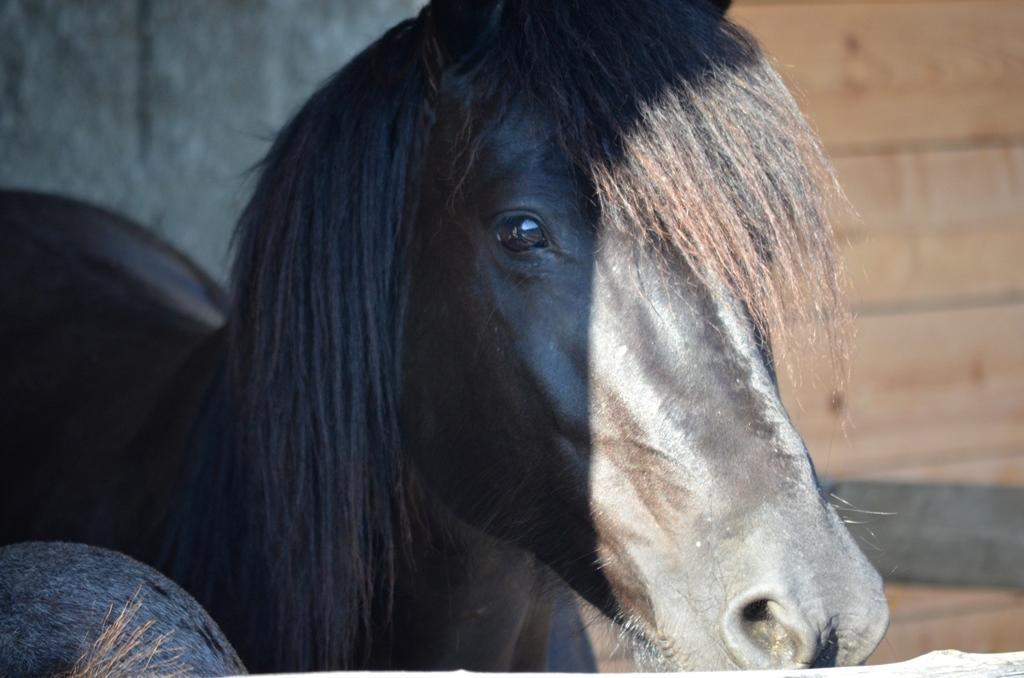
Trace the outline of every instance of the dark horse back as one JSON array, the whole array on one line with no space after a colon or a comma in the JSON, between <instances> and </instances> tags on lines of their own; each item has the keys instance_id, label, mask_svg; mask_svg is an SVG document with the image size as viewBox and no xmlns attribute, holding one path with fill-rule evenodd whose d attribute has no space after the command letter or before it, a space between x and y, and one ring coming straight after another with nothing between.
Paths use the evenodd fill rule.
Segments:
<instances>
[{"instance_id":1,"label":"dark horse back","mask_svg":"<svg viewBox=\"0 0 1024 678\"><path fill-rule=\"evenodd\" d=\"M23 676L60 676L82 678L89 676L184 675L210 676L244 674L246 669L216 624L190 595L158 572L119 553L78 544L51 542L28 542L0 548L0 666L0 675L12 678Z\"/></svg>"},{"instance_id":2,"label":"dark horse back","mask_svg":"<svg viewBox=\"0 0 1024 678\"><path fill-rule=\"evenodd\" d=\"M73 200L34 193L0 191L0 404L0 544L32 539L67 539L124 549L125 543L137 544L135 557L153 556L147 536L156 542L181 465L187 436L203 393L221 358L220 331L227 313L226 296L217 284L181 255L132 222L104 210Z\"/></svg>"}]
</instances>

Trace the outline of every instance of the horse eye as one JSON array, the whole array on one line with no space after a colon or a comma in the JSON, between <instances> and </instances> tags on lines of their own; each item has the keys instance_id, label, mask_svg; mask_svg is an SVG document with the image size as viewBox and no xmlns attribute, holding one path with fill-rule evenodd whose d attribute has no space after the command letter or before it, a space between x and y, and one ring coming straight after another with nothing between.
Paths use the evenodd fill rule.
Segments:
<instances>
[{"instance_id":1,"label":"horse eye","mask_svg":"<svg viewBox=\"0 0 1024 678\"><path fill-rule=\"evenodd\" d=\"M532 217L524 215L513 215L502 218L499 222L497 228L497 237L500 243L507 249L514 252L522 252L536 248L542 248L548 246L548 240L544 228L538 220Z\"/></svg>"}]
</instances>

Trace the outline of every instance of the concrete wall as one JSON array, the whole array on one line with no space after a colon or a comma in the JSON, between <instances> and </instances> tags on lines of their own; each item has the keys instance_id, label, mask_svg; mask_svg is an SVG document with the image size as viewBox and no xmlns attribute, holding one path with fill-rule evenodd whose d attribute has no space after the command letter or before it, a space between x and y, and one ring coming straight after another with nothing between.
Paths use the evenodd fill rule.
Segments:
<instances>
[{"instance_id":1,"label":"concrete wall","mask_svg":"<svg viewBox=\"0 0 1024 678\"><path fill-rule=\"evenodd\" d=\"M395 22L415 14L423 0L1 0L0 5L0 186L52 191L86 199L124 213L157 231L223 280L227 270L230 232L247 192L246 170L263 155L274 133L325 78Z\"/></svg>"}]
</instances>

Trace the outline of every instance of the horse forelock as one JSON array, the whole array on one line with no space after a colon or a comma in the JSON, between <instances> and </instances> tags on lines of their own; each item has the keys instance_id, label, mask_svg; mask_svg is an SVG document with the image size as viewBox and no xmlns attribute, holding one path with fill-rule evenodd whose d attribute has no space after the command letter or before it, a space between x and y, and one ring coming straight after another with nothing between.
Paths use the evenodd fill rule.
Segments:
<instances>
[{"instance_id":1,"label":"horse forelock","mask_svg":"<svg viewBox=\"0 0 1024 678\"><path fill-rule=\"evenodd\" d=\"M795 357L809 346L806 340L822 339L841 380L846 358L847 313L844 302L843 271L835 250L829 211L846 207L845 199L817 138L787 88L751 35L726 19L709 1L667 2L656 0L593 3L505 0L494 44L473 71L476 92L501 106L525 106L552 125L563 153L589 182L601 214L601 228L614 228L671 258L683 256L689 267L745 306L759 331L771 339L778 358Z\"/></svg>"}]
</instances>

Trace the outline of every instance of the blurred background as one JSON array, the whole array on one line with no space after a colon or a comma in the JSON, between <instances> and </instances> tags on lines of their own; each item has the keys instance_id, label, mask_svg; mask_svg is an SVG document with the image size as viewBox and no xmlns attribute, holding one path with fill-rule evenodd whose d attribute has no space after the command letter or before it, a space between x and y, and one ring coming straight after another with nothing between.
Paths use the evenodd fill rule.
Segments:
<instances>
[{"instance_id":1,"label":"blurred background","mask_svg":"<svg viewBox=\"0 0 1024 678\"><path fill-rule=\"evenodd\" d=\"M736 0L730 15L760 38L822 136L858 216L841 215L838 227L852 283L857 332L849 382L841 388L829 383L829 366L809 364L809 375L783 385L787 402L823 476L966 485L984 488L1024 486L1024 3L1020 0ZM52 191L78 197L124 213L161 234L221 280L226 276L231 228L247 192L246 171L260 158L273 134L317 84L390 25L416 12L422 3L412 0L0 0L0 186ZM941 648L1002 652L1024 648L1024 594L1010 587L891 584L892 628L872 662L896 661ZM997 516L1002 536L1024 541L1024 514ZM623 655L601 641L604 668L629 668ZM893 548L875 540L870 520L860 531L866 550ZM871 518L880 522L916 520L906 514Z\"/></svg>"}]
</instances>

